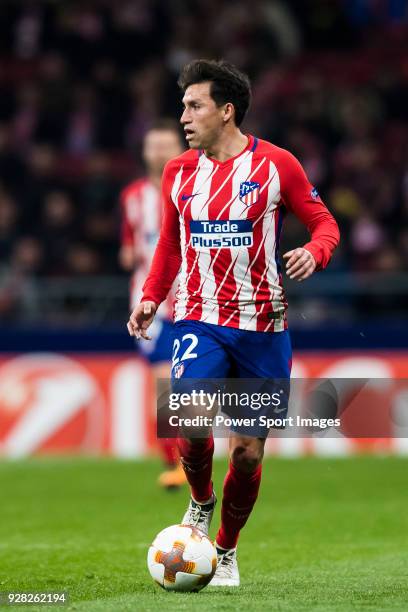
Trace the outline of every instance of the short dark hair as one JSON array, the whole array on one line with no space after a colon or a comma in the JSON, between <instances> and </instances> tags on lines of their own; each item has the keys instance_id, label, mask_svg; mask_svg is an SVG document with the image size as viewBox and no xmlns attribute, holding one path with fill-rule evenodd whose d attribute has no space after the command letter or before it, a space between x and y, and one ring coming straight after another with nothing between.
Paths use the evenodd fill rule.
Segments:
<instances>
[{"instance_id":1,"label":"short dark hair","mask_svg":"<svg viewBox=\"0 0 408 612\"><path fill-rule=\"evenodd\" d=\"M149 126L145 133L152 131L168 131L173 132L179 137L181 142L184 142L182 131L180 127L180 123L173 118L163 117L159 117L152 122Z\"/></svg>"},{"instance_id":2,"label":"short dark hair","mask_svg":"<svg viewBox=\"0 0 408 612\"><path fill-rule=\"evenodd\" d=\"M149 126L148 131L154 131L152 130L163 131L173 131L179 134L180 130L179 122L174 119L166 117L162 117L154 120Z\"/></svg>"},{"instance_id":3,"label":"short dark hair","mask_svg":"<svg viewBox=\"0 0 408 612\"><path fill-rule=\"evenodd\" d=\"M174 132L180 141L180 143L183 147L184 143L184 140L181 128L180 123L174 119L167 117L159 117L152 122L149 126L144 135L152 131L157 131Z\"/></svg>"},{"instance_id":4,"label":"short dark hair","mask_svg":"<svg viewBox=\"0 0 408 612\"><path fill-rule=\"evenodd\" d=\"M237 126L240 126L245 116L250 104L251 98L251 86L248 76L239 70L232 64L223 60L218 61L212 60L198 59L191 62L184 67L178 80L179 87L185 92L188 87L194 84L205 82L210 82L210 94L217 106L221 106L227 103L233 104L235 111L235 122Z\"/></svg>"}]
</instances>

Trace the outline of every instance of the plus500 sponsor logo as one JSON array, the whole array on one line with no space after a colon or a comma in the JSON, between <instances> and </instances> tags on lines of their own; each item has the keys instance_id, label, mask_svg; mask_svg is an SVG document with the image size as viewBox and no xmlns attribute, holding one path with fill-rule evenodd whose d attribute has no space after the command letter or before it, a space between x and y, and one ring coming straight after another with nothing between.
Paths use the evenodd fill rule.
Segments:
<instances>
[{"instance_id":1,"label":"plus500 sponsor logo","mask_svg":"<svg viewBox=\"0 0 408 612\"><path fill-rule=\"evenodd\" d=\"M247 220L228 220L224 221L190 221L190 235L191 233L190 243L193 248L230 248L251 247L253 244L253 239L252 222Z\"/></svg>"}]
</instances>

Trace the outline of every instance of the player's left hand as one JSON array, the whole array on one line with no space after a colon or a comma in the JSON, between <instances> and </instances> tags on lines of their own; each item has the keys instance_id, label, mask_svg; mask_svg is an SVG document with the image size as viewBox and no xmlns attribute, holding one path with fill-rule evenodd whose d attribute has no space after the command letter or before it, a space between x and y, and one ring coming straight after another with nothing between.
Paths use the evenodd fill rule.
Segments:
<instances>
[{"instance_id":1,"label":"player's left hand","mask_svg":"<svg viewBox=\"0 0 408 612\"><path fill-rule=\"evenodd\" d=\"M305 280L307 278L312 275L316 268L316 262L312 254L306 248L297 248L287 252L282 257L287 260L286 265L286 272L291 279L295 279L299 281Z\"/></svg>"}]
</instances>

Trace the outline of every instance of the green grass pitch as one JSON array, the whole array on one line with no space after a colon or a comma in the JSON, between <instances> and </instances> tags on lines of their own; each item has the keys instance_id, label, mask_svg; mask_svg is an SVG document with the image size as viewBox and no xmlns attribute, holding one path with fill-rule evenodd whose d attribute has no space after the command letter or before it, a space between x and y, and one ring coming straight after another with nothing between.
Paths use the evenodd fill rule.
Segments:
<instances>
[{"instance_id":1,"label":"green grass pitch","mask_svg":"<svg viewBox=\"0 0 408 612\"><path fill-rule=\"evenodd\" d=\"M205 589L197 594L164 593L151 579L146 568L146 549L159 530L180 520L187 502L187 489L173 494L157 489L156 478L161 465L155 460L140 462L88 459L45 459L0 463L0 591L69 591L70 601L66 606L15 606L24 610L133 611L161 611L262 610L297 611L408 610L408 458L362 457L345 459L266 459L259 501L242 535L239 548L239 561L242 586L238 589ZM226 461L218 459L215 466L215 486L220 496ZM219 507L211 532L215 534L219 518Z\"/></svg>"}]
</instances>

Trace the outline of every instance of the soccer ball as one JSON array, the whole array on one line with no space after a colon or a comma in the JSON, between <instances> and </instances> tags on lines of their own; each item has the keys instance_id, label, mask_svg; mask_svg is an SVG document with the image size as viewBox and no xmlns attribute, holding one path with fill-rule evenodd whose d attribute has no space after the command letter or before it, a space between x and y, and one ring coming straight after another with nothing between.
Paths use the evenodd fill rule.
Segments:
<instances>
[{"instance_id":1,"label":"soccer ball","mask_svg":"<svg viewBox=\"0 0 408 612\"><path fill-rule=\"evenodd\" d=\"M147 561L149 571L153 579L162 587L167 590L188 592L201 590L210 582L215 572L217 564L217 555L215 546L205 533L193 526L185 525L173 525L162 530L156 537L149 549Z\"/></svg>"}]
</instances>

